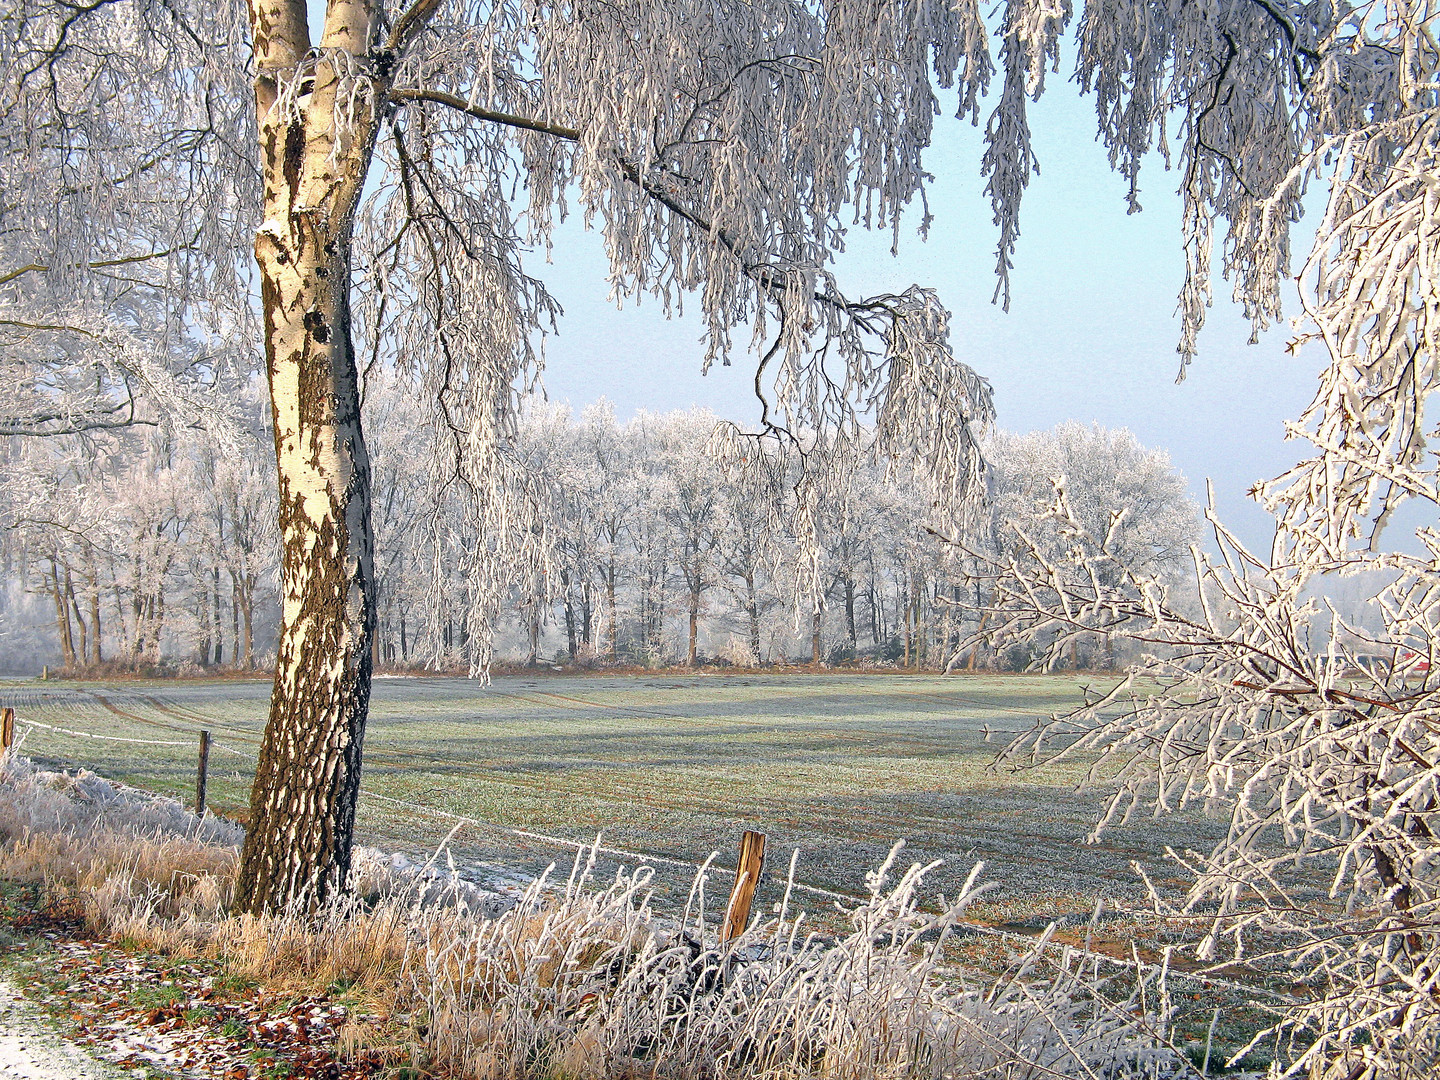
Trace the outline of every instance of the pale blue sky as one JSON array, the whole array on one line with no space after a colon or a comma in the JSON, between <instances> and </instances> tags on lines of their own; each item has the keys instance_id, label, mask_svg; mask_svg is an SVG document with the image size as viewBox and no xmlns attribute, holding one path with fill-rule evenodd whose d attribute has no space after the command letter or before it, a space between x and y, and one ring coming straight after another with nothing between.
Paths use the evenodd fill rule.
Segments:
<instances>
[{"instance_id":1,"label":"pale blue sky","mask_svg":"<svg viewBox=\"0 0 1440 1080\"><path fill-rule=\"evenodd\" d=\"M890 235L854 230L838 269L847 295L902 289L913 282L936 288L953 313L952 340L958 354L994 384L1000 426L1023 432L1071 419L1129 428L1147 445L1167 448L1201 500L1207 476L1213 479L1221 512L1251 545L1268 546L1268 518L1244 496L1251 483L1278 473L1302 454L1303 445L1283 442L1283 421L1296 417L1313 394L1318 354L1286 355L1289 324L1273 329L1255 346L1246 345L1250 332L1222 282L1201 343L1201 355L1184 383L1176 386L1178 325L1174 310L1181 282L1178 177L1155 161L1141 179L1143 214L1126 216L1123 181L1109 170L1104 148L1096 142L1092 99L1078 97L1073 86L1054 78L1044 99L1031 110L1041 171L1026 194L1009 314L992 305L995 234L978 170L982 132L948 115L940 119L926 166L937 176L929 197L935 220L927 243L905 230L898 258L889 254ZM572 218L557 234L553 266L531 260L567 310L558 335L549 341L545 384L551 397L578 408L606 396L624 419L638 409L662 410L702 405L742 423L758 416L749 357L702 377L698 320L667 321L654 301L620 311L607 301L606 262L600 240ZM1286 314L1294 314L1293 288L1288 288Z\"/></svg>"}]
</instances>

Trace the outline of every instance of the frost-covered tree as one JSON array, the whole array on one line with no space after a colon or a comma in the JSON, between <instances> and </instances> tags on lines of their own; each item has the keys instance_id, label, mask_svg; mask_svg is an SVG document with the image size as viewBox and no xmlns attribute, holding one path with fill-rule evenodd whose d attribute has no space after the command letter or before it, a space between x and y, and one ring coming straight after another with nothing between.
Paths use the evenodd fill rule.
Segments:
<instances>
[{"instance_id":1,"label":"frost-covered tree","mask_svg":"<svg viewBox=\"0 0 1440 1080\"><path fill-rule=\"evenodd\" d=\"M1049 512L1055 501L1056 487L1066 495L1068 507L1092 536L1106 536L1117 563L1136 573L1172 577L1177 566L1188 560L1191 545L1199 539L1200 511L1188 496L1185 478L1174 469L1165 451L1144 448L1128 430L1081 424L1069 421L1051 430L1020 435L997 429L985 442L985 454L992 471L991 517L995 534L1022 532L1053 558L1062 557L1069 542Z\"/></svg>"},{"instance_id":2,"label":"frost-covered tree","mask_svg":"<svg viewBox=\"0 0 1440 1080\"><path fill-rule=\"evenodd\" d=\"M70 223L134 190L175 193L170 204L136 224L114 205L45 262L51 274L94 275L119 240L121 259L196 248L176 296L235 295L244 233L253 236L278 465L284 613L272 710L257 778L239 886L241 908L263 911L301 896L315 902L346 880L376 617L370 464L361 426L358 363L382 351L415 376L430 404L444 476L468 514L471 638L477 640L504 561L485 550L528 513L505 443L514 384L533 366L532 335L556 309L541 283L520 268L522 244L544 241L571 193L604 232L619 292L653 291L669 305L697 291L709 332L708 360L729 358L736 327L765 340L777 411L792 425L833 421L859 399L894 386L893 407L934 430L954 473L969 467L967 415L923 399L924 380L954 383L942 308L922 290L852 302L841 293L826 266L848 217L893 227L926 179L920 160L936 110L932 76L973 98L990 72L978 15L943 3L814 7L790 4L525 5L447 0L330 0L322 14L300 0L210 4L142 0L77 8L25 0L5 15L3 69L14 74L11 132L44 131L34 151L73 200L57 208L38 184L24 183L27 236L71 235ZM188 325L162 292L160 313L177 338Z\"/></svg>"},{"instance_id":3,"label":"frost-covered tree","mask_svg":"<svg viewBox=\"0 0 1440 1080\"><path fill-rule=\"evenodd\" d=\"M248 318L238 237L253 234L278 459L284 615L274 696L241 874L241 905L256 911L339 887L347 864L376 617L368 458L361 429L357 363L384 354L412 373L431 409L438 467L466 516L469 637L483 655L486 604L537 516L506 447L512 393L533 369L532 334L555 310L542 284L519 265L524 242L544 243L571 196L604 233L618 294L653 291L669 306L696 292L708 330L707 360L728 358L740 327L758 343L766 422L792 432L854 429L853 402L873 408L881 452L914 452L933 478L931 496L959 508L979 465L970 422L987 414L986 388L948 354L945 312L927 291L848 300L827 268L847 222L895 228L927 179L922 162L941 88L956 88L960 113L978 118L994 67L979 6L938 0L626 4L331 0L312 22L303 0L259 0L249 5L142 0L79 7L24 0L6 9L0 58L16 92L5 99L6 144L24 149L4 188L27 193L3 213L21 249L0 274L29 370L69 370L91 337L119 356L130 328L166 372L207 372L208 341L230 343ZM1428 494L1418 402L1429 385L1435 48L1428 0L1382 0L1361 6L1229 0L1204 5L1092 0L1076 26L1078 82L1096 96L1101 134L1135 201L1140 161L1157 146L1177 164L1184 203L1183 354L1188 362L1208 299L1217 224L1225 268L1256 325L1275 319L1304 186L1319 176L1333 191L1308 278L1307 308L1336 361L1308 422L1323 459L1272 494L1287 506L1302 556L1334 558L1358 519L1383 519L1394 498ZM1009 0L998 14L1000 88L986 124L985 172L998 226L1002 294L1018 233L1020 199L1034 164L1025 108L1043 89L1074 11L1068 2ZM130 293L155 309L132 316L110 292L73 320L64 312L114 268L158 261L168 278ZM25 424L59 412L89 421L129 411L126 377L87 403L90 382L67 376L38 394L81 403L64 411L29 406ZM185 382L146 377L183 405Z\"/></svg>"},{"instance_id":4,"label":"frost-covered tree","mask_svg":"<svg viewBox=\"0 0 1440 1080\"><path fill-rule=\"evenodd\" d=\"M1256 492L1278 519L1269 555L1251 553L1215 520L1216 554L1196 553L1202 610L1189 611L1153 573L1126 568L1120 551L1058 491L1050 520L1071 545L1063 561L1031 543L999 563L991 629L1002 640L1040 641L1053 652L1083 634L1125 634L1143 645L1150 658L1114 692L1020 740L1011 755L1101 752L1095 777L1117 791L1106 820L1148 804L1158 813L1194 802L1229 812L1231 833L1214 851L1181 855L1195 882L1178 915L1203 924L1202 958L1291 964L1306 988L1276 1028L1293 1036L1293 1072L1333 1078L1429 1077L1440 1062L1440 939L1433 927L1440 900L1434 659L1440 655L1440 541L1428 522L1390 552L1384 530L1402 505L1420 507L1427 522L1440 503L1440 473L1426 446L1426 403L1436 384L1437 232L1434 226L1440 133L1434 5L1425 0L1304 6L1240 1L1212 5L1088 4L1078 27L1078 79L1094 90L1112 162L1133 178L1147 149L1178 150L1187 274L1181 297L1183 357L1190 360L1209 294L1216 225L1224 224L1222 265L1257 328L1277 318L1291 258L1290 231L1312 182L1328 186L1327 205L1297 279L1303 316L1295 346L1311 345L1324 356L1319 392L1291 432L1314 445L1312 456ZM1308 633L1323 610L1312 585L1336 574L1365 574L1382 583L1366 625L1349 625L1334 611L1329 634ZM1030 48L1037 24L1007 17L1006 98L1039 89L1047 48ZM997 161L991 182L1005 236L1023 177ZM1070 15L1065 6L1047 12L1056 27Z\"/></svg>"},{"instance_id":5,"label":"frost-covered tree","mask_svg":"<svg viewBox=\"0 0 1440 1080\"><path fill-rule=\"evenodd\" d=\"M997 429L985 442L985 455L992 469L990 519L986 529L974 538L990 556L1040 558L1078 585L1094 576L1103 587L1115 586L1124 575L1147 576L1173 584L1184 574L1202 525L1200 510L1188 496L1186 480L1173 468L1165 451L1144 449L1130 432L1068 422L1051 430L1020 435ZM1100 538L1108 557L1102 565L1075 559L1078 537ZM1068 663L1073 667L1082 666L1081 647L1095 644L1070 635ZM1113 662L1113 637L1102 636L1107 662ZM1063 658L1052 650L1046 657L1052 665ZM1065 513L1056 514L1057 497L1064 500Z\"/></svg>"}]
</instances>

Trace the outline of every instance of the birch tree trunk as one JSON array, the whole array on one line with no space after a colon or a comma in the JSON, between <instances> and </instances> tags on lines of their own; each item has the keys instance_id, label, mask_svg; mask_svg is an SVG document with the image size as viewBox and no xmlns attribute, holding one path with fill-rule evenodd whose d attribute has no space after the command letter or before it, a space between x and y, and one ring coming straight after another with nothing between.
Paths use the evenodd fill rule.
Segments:
<instances>
[{"instance_id":1,"label":"birch tree trunk","mask_svg":"<svg viewBox=\"0 0 1440 1080\"><path fill-rule=\"evenodd\" d=\"M296 903L312 907L343 887L347 878L371 677L371 642L375 621L369 461L361 429L357 374L350 333L350 253L355 209L370 161L376 131L363 95L350 110L336 105L365 75L341 79L332 56L343 52L364 73L375 13L364 3L331 0L311 85L300 83L294 105L277 108L276 101L311 49L304 0L252 0L250 8L258 74L255 84L266 216L254 243L261 274L266 356L277 458L283 611L270 711L258 765L237 887L237 909L257 913ZM334 118L348 113L352 118L341 130Z\"/></svg>"}]
</instances>

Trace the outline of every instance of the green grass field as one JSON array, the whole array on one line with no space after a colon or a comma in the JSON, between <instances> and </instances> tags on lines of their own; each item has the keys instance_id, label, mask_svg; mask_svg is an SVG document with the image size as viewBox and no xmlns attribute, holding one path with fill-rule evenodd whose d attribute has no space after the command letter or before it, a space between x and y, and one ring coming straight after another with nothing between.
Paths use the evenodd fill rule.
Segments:
<instances>
[{"instance_id":1,"label":"green grass field","mask_svg":"<svg viewBox=\"0 0 1440 1080\"><path fill-rule=\"evenodd\" d=\"M1091 942L1085 923L1100 897L1135 910L1147 907L1131 862L1144 864L1160 885L1183 884L1164 860L1165 847L1210 849L1223 825L1186 812L1107 831L1103 844L1084 844L1100 796L1076 792L1084 765L1070 764L1016 773L991 767L1008 734L1079 702L1082 684L1101 676L750 675L550 676L497 678L491 688L458 678L383 678L375 681L358 826L361 841L420 861L433 853L455 821L386 802L378 795L475 819L449 845L460 871L476 881L514 885L557 863L563 879L573 862L574 848L507 833L506 826L582 842L603 831L605 845L694 864L719 851L718 866L733 866L739 835L747 827L767 833L771 853L756 901L764 907L778 900L792 849L799 849L798 881L853 895L898 838L908 841L902 862L944 860L929 879L929 893L953 896L978 859L997 888L969 912L970 919L1029 934L1059 919L1062 939ZM0 704L15 706L20 719L107 737L106 741L22 724L25 754L50 767L87 767L111 778L187 799L193 798L198 730L213 731L209 804L221 813L242 817L269 698L269 680L0 683ZM1242 1047L1264 1019L1231 989L1186 982L1180 1036L1202 1050L1216 1007L1224 1018L1215 1033L1216 1060ZM1146 917L1116 914L1095 930L1093 948L1127 958L1133 945L1152 961L1178 930ZM998 971L1021 952L1012 939L971 932L957 938L947 954L960 963ZM658 903L684 903L694 871L660 862L655 881ZM828 899L803 892L795 898L826 927L840 926ZM718 874L707 887L712 921L731 880ZM616 862L600 860L599 876L612 873Z\"/></svg>"},{"instance_id":2,"label":"green grass field","mask_svg":"<svg viewBox=\"0 0 1440 1080\"><path fill-rule=\"evenodd\" d=\"M560 838L591 839L602 829L606 845L693 863L720 851L719 865L730 865L743 828L768 834L770 874L783 874L792 849L799 849L798 880L852 894L897 838L907 840L905 862L945 860L931 878L930 891L952 895L977 859L987 862L983 877L1000 883L985 909L998 922L1033 923L1091 912L1099 894L1120 901L1138 896L1131 860L1139 860L1165 879L1164 847L1210 847L1217 824L1186 814L1114 830L1097 846L1082 842L1097 806L1096 796L1077 793L1078 766L1053 767L1016 775L990 767L1005 734L1077 702L1082 679L1060 676L924 676L868 675L505 677L488 688L460 678L377 679L366 741L365 792ZM196 732L208 727L218 743L211 757L210 804L221 813L242 814L268 699L268 681L220 681L0 683L0 699L23 719L121 739L179 741L179 747L100 740L24 726L26 754L48 763L89 768L115 779L188 799L193 791ZM467 825L451 844L461 869L479 880L537 873L553 859L568 868L572 850L480 825ZM416 858L428 855L454 822L362 797L358 825L362 841ZM659 889L683 896L693 874L662 865Z\"/></svg>"}]
</instances>

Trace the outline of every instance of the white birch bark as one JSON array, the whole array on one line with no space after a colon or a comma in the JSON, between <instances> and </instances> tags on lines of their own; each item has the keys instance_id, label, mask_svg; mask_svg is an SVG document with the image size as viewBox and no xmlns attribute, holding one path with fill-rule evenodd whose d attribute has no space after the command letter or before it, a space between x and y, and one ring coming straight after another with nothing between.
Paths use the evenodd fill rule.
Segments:
<instances>
[{"instance_id":1,"label":"white birch bark","mask_svg":"<svg viewBox=\"0 0 1440 1080\"><path fill-rule=\"evenodd\" d=\"M255 88L264 184L264 219L255 239L265 319L265 354L272 400L280 518L282 618L270 712L255 781L237 891L237 907L258 913L298 902L314 905L344 886L347 876L370 686L375 615L369 462L361 425L359 384L350 323L351 243L356 207L374 146L375 120L367 117L373 85L368 74L356 74L372 41L374 12L367 3L331 2L317 53L312 54L303 1L257 0L251 7L258 73Z\"/></svg>"}]
</instances>

